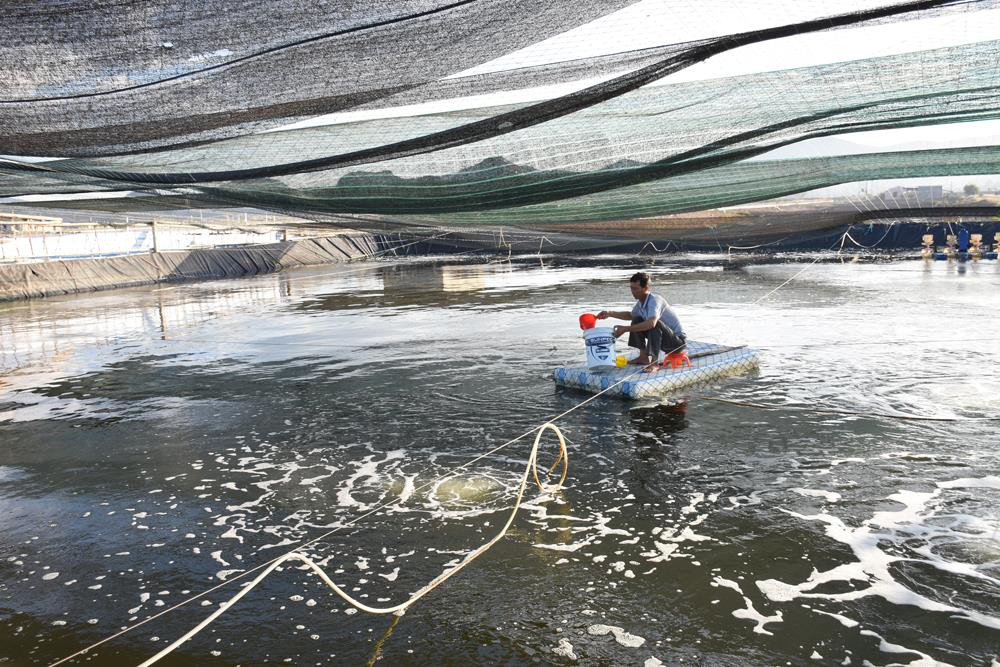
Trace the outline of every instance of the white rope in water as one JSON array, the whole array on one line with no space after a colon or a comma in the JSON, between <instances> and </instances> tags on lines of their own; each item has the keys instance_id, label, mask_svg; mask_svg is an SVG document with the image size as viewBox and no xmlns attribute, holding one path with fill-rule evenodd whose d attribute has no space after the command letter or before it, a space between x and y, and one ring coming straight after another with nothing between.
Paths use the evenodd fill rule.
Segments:
<instances>
[{"instance_id":1,"label":"white rope in water","mask_svg":"<svg viewBox=\"0 0 1000 667\"><path fill-rule=\"evenodd\" d=\"M880 239L871 245L865 245L859 242L850 235L850 230L854 225L850 225L841 241L841 246L838 254L843 251L844 243L848 239L858 247L864 249L871 249L875 248L885 240L896 224L903 224L903 220L892 217L889 223L886 227L886 231ZM876 211L876 206L872 202L866 191L864 193L871 208L868 210L863 210L849 197L846 198L858 212L863 214ZM886 211L889 208L885 201L878 195L876 195ZM894 195L892 200L896 201Z\"/></svg>"},{"instance_id":2,"label":"white rope in water","mask_svg":"<svg viewBox=\"0 0 1000 667\"><path fill-rule=\"evenodd\" d=\"M727 249L726 251L727 257L731 255L731 250L752 250L779 244L788 239L788 235L773 241L750 246L743 246L727 245Z\"/></svg>"},{"instance_id":3,"label":"white rope in water","mask_svg":"<svg viewBox=\"0 0 1000 667\"><path fill-rule=\"evenodd\" d=\"M845 234L845 238L849 240L858 247L864 249L872 249L877 247L890 233L895 222L892 222L887 225L886 231L880 239L871 245L865 245L856 240L848 233Z\"/></svg>"},{"instance_id":4,"label":"white rope in water","mask_svg":"<svg viewBox=\"0 0 1000 667\"><path fill-rule=\"evenodd\" d=\"M553 246L564 245L566 244L557 244L553 242L543 235L539 241L539 246L537 254L540 256L544 243L548 243Z\"/></svg>"},{"instance_id":5,"label":"white rope in water","mask_svg":"<svg viewBox=\"0 0 1000 667\"><path fill-rule=\"evenodd\" d=\"M530 473L542 492L558 490L565 480L568 469L568 456L565 441L560 430L550 422L546 422L538 431L529 455L527 464L521 478L514 504L505 524L493 538L469 553L455 566L444 571L409 597L406 601L390 607L372 607L353 597L332 581L325 571L306 555L297 550L287 553L274 561L249 584L200 623L154 656L142 663L139 667L147 667L157 662L203 630L254 588L283 563L293 560L302 561L310 568L340 597L359 610L374 614L404 613L407 608L463 569L484 553L505 536L513 522L521 505ZM559 440L560 451L552 469L561 462L563 469L559 483L548 488L542 484L537 473L537 455L541 437L547 428L554 431Z\"/></svg>"},{"instance_id":6,"label":"white rope in water","mask_svg":"<svg viewBox=\"0 0 1000 667\"><path fill-rule=\"evenodd\" d=\"M751 304L755 306L775 293L807 271L822 259L822 255L818 255L815 259L789 278L755 301ZM838 240L842 242L847 233L847 232ZM832 249L833 245L829 248Z\"/></svg>"},{"instance_id":7,"label":"white rope in water","mask_svg":"<svg viewBox=\"0 0 1000 667\"><path fill-rule=\"evenodd\" d=\"M398 250L404 248L438 239L456 233L454 230L450 230L433 236L420 238L414 241L401 245L388 248L368 254L363 255L358 257L349 259L348 262L366 261L377 257L383 254L394 253Z\"/></svg>"},{"instance_id":8,"label":"white rope in water","mask_svg":"<svg viewBox=\"0 0 1000 667\"><path fill-rule=\"evenodd\" d=\"M412 242L352 258L336 265L340 266L378 259L382 256L410 246L442 238L449 235L461 233L466 235L477 233L472 231L468 232L461 230L450 230L443 233L428 237L421 238ZM330 276L336 277L369 271L375 267L367 266L357 269L337 269L304 275L304 279L311 279ZM486 247L481 248L474 248L462 251L445 253L444 257L453 257L475 253L486 254ZM192 282L179 285L172 285L158 288L154 291L165 291L176 290L182 287L199 286L200 282ZM556 244L546 237L542 236L543 240L551 245L566 245L564 244ZM304 266L297 269L308 269L310 266Z\"/></svg>"},{"instance_id":9,"label":"white rope in water","mask_svg":"<svg viewBox=\"0 0 1000 667\"><path fill-rule=\"evenodd\" d=\"M647 241L642 247L636 254L637 256L641 254L646 248L651 246L655 252L661 253L666 251L670 246L672 242L668 240L662 249L658 248L652 241Z\"/></svg>"}]
</instances>

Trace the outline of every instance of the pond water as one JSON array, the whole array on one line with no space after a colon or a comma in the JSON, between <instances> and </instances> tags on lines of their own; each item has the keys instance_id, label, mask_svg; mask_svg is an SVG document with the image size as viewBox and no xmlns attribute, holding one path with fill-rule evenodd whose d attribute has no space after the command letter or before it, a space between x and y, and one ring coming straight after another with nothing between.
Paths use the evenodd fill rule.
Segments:
<instances>
[{"instance_id":1,"label":"pond water","mask_svg":"<svg viewBox=\"0 0 1000 667\"><path fill-rule=\"evenodd\" d=\"M310 572L289 563L160 664L594 664L997 664L1000 659L1000 269L995 261L964 265L903 260L858 263L805 254L738 264L709 254L656 257L526 257L499 264L445 257L317 268L239 280L149 287L0 305L0 664L49 664L227 580L232 582L78 657L72 664L131 665L151 657L239 591L241 574L336 528L306 550L338 584L370 606L396 604L495 534L506 520L531 442L527 437L463 469L454 468L585 400L589 394L554 386L552 368L584 359L577 318L580 312L629 308L628 276L643 269L675 308L691 339L758 348L760 370L650 402L599 397L557 421L570 441L569 475L563 491L544 495L532 487L508 537L399 618L356 613ZM555 439L544 435L541 459L552 461Z\"/></svg>"}]
</instances>

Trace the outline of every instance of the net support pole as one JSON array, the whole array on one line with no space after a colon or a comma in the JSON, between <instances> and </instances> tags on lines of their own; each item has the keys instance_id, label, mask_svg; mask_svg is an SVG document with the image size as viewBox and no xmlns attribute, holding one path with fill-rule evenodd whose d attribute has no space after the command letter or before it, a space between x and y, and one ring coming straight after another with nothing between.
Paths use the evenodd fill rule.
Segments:
<instances>
[{"instance_id":1,"label":"net support pole","mask_svg":"<svg viewBox=\"0 0 1000 667\"><path fill-rule=\"evenodd\" d=\"M151 221L152 237L152 253L159 253L159 248L157 230L157 226L155 218Z\"/></svg>"}]
</instances>

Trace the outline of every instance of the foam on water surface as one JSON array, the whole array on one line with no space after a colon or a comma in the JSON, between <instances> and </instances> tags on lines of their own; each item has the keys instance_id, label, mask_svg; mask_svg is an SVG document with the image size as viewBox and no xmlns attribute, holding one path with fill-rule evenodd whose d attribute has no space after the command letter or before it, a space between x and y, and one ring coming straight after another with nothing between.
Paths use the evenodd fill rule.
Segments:
<instances>
[{"instance_id":1,"label":"foam on water surface","mask_svg":"<svg viewBox=\"0 0 1000 667\"><path fill-rule=\"evenodd\" d=\"M967 478L937 482L935 491L923 492L904 490L889 495L888 499L902 505L902 509L878 511L854 528L831 514L804 515L788 510L783 511L804 521L823 523L826 536L850 548L857 560L822 571L814 571L803 583L791 584L772 579L757 581L757 587L772 601L787 602L801 598L849 601L871 596L878 596L894 604L915 606L929 612L939 612L958 617L994 630L1000 630L1000 615L933 599L901 582L894 570L896 565L918 563L948 573L982 581L994 586L1000 586L1000 577L991 576L973 564L950 560L937 552L943 543L973 539L992 539L988 534L977 536L945 526L936 525L932 520L942 511L941 489L958 489L997 488L997 477L988 476L983 478ZM861 588L841 593L818 593L815 589L833 582L860 582ZM889 550L886 545L902 548L914 556L899 555L897 549ZM994 535L1000 529L1000 524L994 524Z\"/></svg>"},{"instance_id":2,"label":"foam on water surface","mask_svg":"<svg viewBox=\"0 0 1000 667\"><path fill-rule=\"evenodd\" d=\"M593 624L587 628L588 634L599 636L611 634L616 642L624 646L631 648L636 648L642 646L645 642L644 638L627 632L621 627L598 624Z\"/></svg>"}]
</instances>

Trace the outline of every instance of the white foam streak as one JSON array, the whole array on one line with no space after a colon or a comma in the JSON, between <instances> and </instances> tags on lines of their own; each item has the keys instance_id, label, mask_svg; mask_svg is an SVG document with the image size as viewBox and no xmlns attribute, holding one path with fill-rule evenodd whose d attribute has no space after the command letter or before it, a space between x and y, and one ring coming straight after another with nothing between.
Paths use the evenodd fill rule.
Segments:
<instances>
[{"instance_id":1,"label":"white foam streak","mask_svg":"<svg viewBox=\"0 0 1000 667\"><path fill-rule=\"evenodd\" d=\"M533 544L534 547L548 550L564 552L574 552L593 543L594 537L590 537L580 542L565 544L555 544L537 543Z\"/></svg>"},{"instance_id":2,"label":"white foam streak","mask_svg":"<svg viewBox=\"0 0 1000 667\"><path fill-rule=\"evenodd\" d=\"M951 531L924 525L928 507L945 488L992 488L993 479L987 477L938 483L939 488L931 492L900 491L887 497L902 504L903 509L876 512L857 528L848 527L840 518L827 514L803 515L784 509L785 513L807 521L824 522L827 536L851 548L858 561L842 564L824 572L814 571L803 583L791 584L772 579L758 581L757 586L770 600L787 602L801 597L845 601L877 596L895 604L915 606L928 611L951 614L989 628L1000 629L1000 617L940 602L909 589L894 579L891 567L897 563L909 562L932 566L941 570L996 583L996 579L978 571L972 565L944 560L930 550L931 539ZM883 541L895 542L901 539L912 539L914 535L926 539L928 546L918 550L927 560L890 554L882 548ZM837 581L860 581L868 583L867 587L841 593L818 593L810 592L823 584Z\"/></svg>"},{"instance_id":3,"label":"white foam streak","mask_svg":"<svg viewBox=\"0 0 1000 667\"><path fill-rule=\"evenodd\" d=\"M690 504L681 509L682 514L694 513L698 504L705 500L705 494L700 492L695 493L689 494L690 500Z\"/></svg>"},{"instance_id":4,"label":"white foam streak","mask_svg":"<svg viewBox=\"0 0 1000 667\"><path fill-rule=\"evenodd\" d=\"M838 502L842 498L841 494L834 492L822 490L799 488L792 488L791 490L800 495L812 497L819 497L824 498L827 502L832 503Z\"/></svg>"},{"instance_id":5,"label":"white foam streak","mask_svg":"<svg viewBox=\"0 0 1000 667\"><path fill-rule=\"evenodd\" d=\"M835 619L847 628L853 628L858 626L860 623L843 615L825 611L816 609L812 609L813 612L831 617Z\"/></svg>"},{"instance_id":6,"label":"white foam streak","mask_svg":"<svg viewBox=\"0 0 1000 667\"><path fill-rule=\"evenodd\" d=\"M773 633L765 629L765 625L769 623L776 623L782 621L782 611L777 611L773 616L765 616L756 610L751 600L743 594L742 589L737 582L718 576L714 576L713 581L716 585L729 588L739 593L747 607L735 610L731 613L736 618L754 621L755 623L753 630L757 634L773 635Z\"/></svg>"},{"instance_id":7,"label":"white foam streak","mask_svg":"<svg viewBox=\"0 0 1000 667\"><path fill-rule=\"evenodd\" d=\"M413 494L415 490L415 482L416 474L411 475L404 475L404 485L399 498L399 504L405 504Z\"/></svg>"},{"instance_id":8,"label":"white foam streak","mask_svg":"<svg viewBox=\"0 0 1000 667\"><path fill-rule=\"evenodd\" d=\"M552 649L553 653L569 659L570 660L575 661L579 658L574 652L572 644L565 638L561 638L557 646Z\"/></svg>"},{"instance_id":9,"label":"white foam streak","mask_svg":"<svg viewBox=\"0 0 1000 667\"><path fill-rule=\"evenodd\" d=\"M595 624L588 627L587 631L589 635L600 636L604 636L608 634L612 634L616 642L626 647L635 648L642 646L645 642L645 638L626 632L623 628L616 626L612 626L601 624Z\"/></svg>"},{"instance_id":10,"label":"white foam streak","mask_svg":"<svg viewBox=\"0 0 1000 667\"><path fill-rule=\"evenodd\" d=\"M860 634L873 637L879 639L879 647L883 652L892 653L912 653L921 656L916 660L906 663L906 667L952 667L950 663L946 663L936 660L930 656L919 651L886 641L881 635L869 630L861 630Z\"/></svg>"},{"instance_id":11,"label":"white foam streak","mask_svg":"<svg viewBox=\"0 0 1000 667\"><path fill-rule=\"evenodd\" d=\"M352 495L355 483L364 478L374 478L377 474L379 465L395 460L404 458L405 450L393 450L386 453L383 459L376 461L373 456L366 456L354 474L349 477L338 491L337 496L338 504L343 507L353 507L363 510L369 509L370 505L357 500Z\"/></svg>"},{"instance_id":12,"label":"white foam streak","mask_svg":"<svg viewBox=\"0 0 1000 667\"><path fill-rule=\"evenodd\" d=\"M963 488L985 488L1000 489L1000 476L991 476L993 475L980 478L964 478L943 482L938 482L937 486L944 489Z\"/></svg>"}]
</instances>

